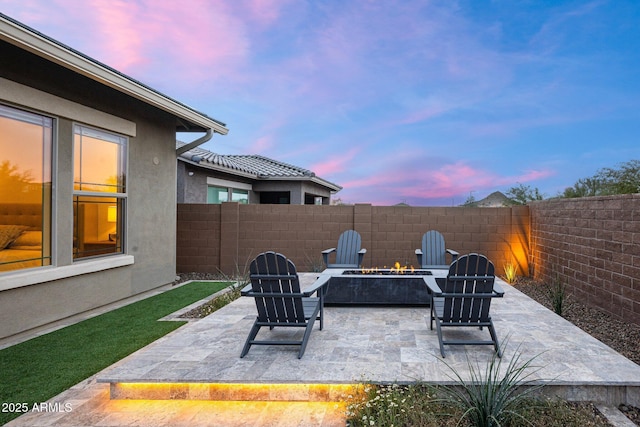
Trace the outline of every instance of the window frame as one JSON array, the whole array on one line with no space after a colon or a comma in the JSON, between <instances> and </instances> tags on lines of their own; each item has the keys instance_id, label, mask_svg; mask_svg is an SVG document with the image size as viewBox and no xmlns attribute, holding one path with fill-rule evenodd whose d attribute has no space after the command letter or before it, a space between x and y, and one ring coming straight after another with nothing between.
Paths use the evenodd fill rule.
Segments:
<instances>
[{"instance_id":1,"label":"window frame","mask_svg":"<svg viewBox=\"0 0 640 427\"><path fill-rule=\"evenodd\" d=\"M73 123L72 132L72 158L73 170L72 177L73 181L72 200L74 215L73 236L74 244L72 250L72 263L103 257L108 257L126 254L127 226L128 179L129 153L129 137L116 132L102 129L80 123ZM92 183L83 183L81 175L76 182L76 140L78 136L85 136L118 145L117 174L116 184L110 187L110 191L81 190L83 185L92 185ZM87 200L83 203L89 203L91 199L116 199L115 203L117 212L116 227L113 250L109 247L100 247L96 250L79 250L80 240L78 233L79 208L82 199ZM111 205L113 202L99 202ZM113 235L109 233L109 241ZM99 203L95 200L93 204ZM80 158L79 163L84 159Z\"/></svg>"},{"instance_id":2,"label":"window frame","mask_svg":"<svg viewBox=\"0 0 640 427\"><path fill-rule=\"evenodd\" d=\"M251 190L244 188L240 188L232 186L218 185L209 183L207 185L206 204L220 204L226 202L237 202L241 204L249 204ZM218 202L213 202L210 196L210 190L213 189L219 190L219 195L223 190L226 194L226 200L221 200ZM244 196L244 198L237 200L234 198L239 195Z\"/></svg>"},{"instance_id":3,"label":"window frame","mask_svg":"<svg viewBox=\"0 0 640 427\"><path fill-rule=\"evenodd\" d=\"M28 263L28 265L5 271L0 271L0 275L39 270L50 267L55 265L56 256L55 245L55 194L57 171L56 165L54 160L57 146L57 119L50 114L32 110L23 106L14 105L3 100L0 104L0 110L4 111L2 117L6 119L37 126L42 130L40 142L41 155L40 174L36 179L41 179L40 212L41 217L38 231L42 234L39 248L40 256L16 260L6 265ZM25 223L16 225L26 227L25 231L33 231L33 225ZM29 265L37 261L40 265ZM4 204L11 205L12 201Z\"/></svg>"}]
</instances>

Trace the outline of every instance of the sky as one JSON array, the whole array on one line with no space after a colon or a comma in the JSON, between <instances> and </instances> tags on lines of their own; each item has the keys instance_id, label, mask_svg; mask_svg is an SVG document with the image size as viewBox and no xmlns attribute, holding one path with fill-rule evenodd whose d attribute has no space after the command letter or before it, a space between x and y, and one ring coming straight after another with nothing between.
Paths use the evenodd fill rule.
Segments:
<instances>
[{"instance_id":1,"label":"sky","mask_svg":"<svg viewBox=\"0 0 640 427\"><path fill-rule=\"evenodd\" d=\"M111 0L0 0L1 12L227 125L228 135L218 135L201 147L220 154L258 154L314 171L317 176L344 187L334 197L345 203L370 203L374 205L454 206L520 185L538 189L546 197L553 197L604 167L614 167L640 156L640 2L636 0L551 1L535 0ZM190 141L203 135L178 135L181 140Z\"/></svg>"}]
</instances>

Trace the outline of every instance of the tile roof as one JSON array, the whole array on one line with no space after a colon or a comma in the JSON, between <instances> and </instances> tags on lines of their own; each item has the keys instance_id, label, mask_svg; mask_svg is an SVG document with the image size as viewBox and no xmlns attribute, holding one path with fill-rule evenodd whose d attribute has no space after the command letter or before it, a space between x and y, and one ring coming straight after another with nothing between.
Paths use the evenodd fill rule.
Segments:
<instances>
[{"instance_id":1,"label":"tile roof","mask_svg":"<svg viewBox=\"0 0 640 427\"><path fill-rule=\"evenodd\" d=\"M229 173L237 173L244 176L248 175L256 179L290 179L311 180L325 186L329 187L335 191L342 189L342 187L318 177L310 170L262 156L258 155L224 155L215 153L199 147L195 147L180 156L184 159L197 163L201 166L213 169L224 170ZM186 145L186 143L178 141L177 148Z\"/></svg>"}]
</instances>

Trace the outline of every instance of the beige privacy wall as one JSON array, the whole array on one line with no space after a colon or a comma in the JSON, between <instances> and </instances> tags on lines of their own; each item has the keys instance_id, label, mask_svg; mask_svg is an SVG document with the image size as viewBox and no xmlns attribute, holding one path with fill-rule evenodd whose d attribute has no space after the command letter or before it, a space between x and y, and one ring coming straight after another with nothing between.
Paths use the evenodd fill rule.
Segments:
<instances>
[{"instance_id":1,"label":"beige privacy wall","mask_svg":"<svg viewBox=\"0 0 640 427\"><path fill-rule=\"evenodd\" d=\"M531 228L531 262L535 278L550 284L556 281L566 284L575 299L603 309L618 318L640 324L640 194L615 196L549 200L530 204Z\"/></svg>"},{"instance_id":2,"label":"beige privacy wall","mask_svg":"<svg viewBox=\"0 0 640 427\"><path fill-rule=\"evenodd\" d=\"M289 205L247 205L235 203L224 203L220 205L178 204L177 251L177 268L179 272L206 272L232 274L237 270L243 271L251 260L260 252L271 250L282 253L294 261L299 271L319 271L323 269L321 251L336 246L338 238L343 231L353 228L360 233L367 252L364 259L364 267L391 266L397 261L404 265L418 266L414 251L421 246L422 235L432 228L443 233L447 247L463 254L473 252L485 254L495 263L498 274L502 274L505 262L513 262L519 265L521 273L528 273L528 257L529 211L526 206L506 208L427 207L382 207L363 204L343 206Z\"/></svg>"},{"instance_id":3,"label":"beige privacy wall","mask_svg":"<svg viewBox=\"0 0 640 427\"><path fill-rule=\"evenodd\" d=\"M497 274L502 276L504 264L510 261L519 265L519 274L528 274L543 282L551 284L558 280L566 284L572 298L603 309L615 317L640 324L640 195L619 196L572 199L555 199L532 203L528 206L497 208L437 207L378 207L365 204L352 206L272 205L240 205L236 203L217 205L178 205L178 227L177 268L179 272L206 272L231 274L243 270L258 253L268 250L280 252L292 259L300 271L314 271L323 269L321 250L335 246L341 231L354 228L362 235L363 245L368 251L364 259L365 267L390 266L397 261L404 265L416 265L414 250L419 247L422 234L432 228L444 233L447 246L462 253L477 252L487 255L496 265Z\"/></svg>"}]
</instances>

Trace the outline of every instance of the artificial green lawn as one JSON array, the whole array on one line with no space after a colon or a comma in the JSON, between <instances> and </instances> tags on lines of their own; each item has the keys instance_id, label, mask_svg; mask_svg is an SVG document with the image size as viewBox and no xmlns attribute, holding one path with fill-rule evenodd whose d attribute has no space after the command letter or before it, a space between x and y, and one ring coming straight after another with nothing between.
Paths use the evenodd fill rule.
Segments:
<instances>
[{"instance_id":1,"label":"artificial green lawn","mask_svg":"<svg viewBox=\"0 0 640 427\"><path fill-rule=\"evenodd\" d=\"M182 321L159 321L157 320L231 285L231 282L193 282L67 327L13 346L0 351L0 403L7 410L7 404L23 404L30 409L34 403L44 402L72 386L183 325ZM1 411L0 416L0 426L22 414L21 413Z\"/></svg>"}]
</instances>

